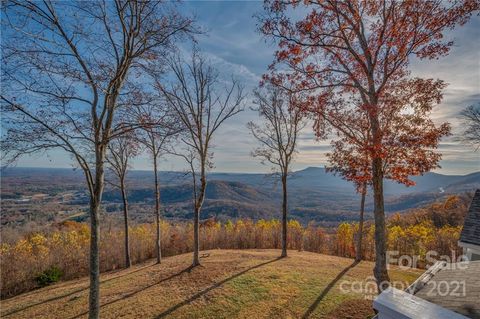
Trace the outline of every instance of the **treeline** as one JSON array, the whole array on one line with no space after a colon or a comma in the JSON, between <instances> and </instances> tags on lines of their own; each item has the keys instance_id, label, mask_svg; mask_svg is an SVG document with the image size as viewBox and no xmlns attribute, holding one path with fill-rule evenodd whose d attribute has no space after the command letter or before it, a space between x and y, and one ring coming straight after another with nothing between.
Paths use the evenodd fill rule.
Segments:
<instances>
[{"instance_id":1,"label":"treeline","mask_svg":"<svg viewBox=\"0 0 480 319\"><path fill-rule=\"evenodd\" d=\"M90 234L88 224L68 221L48 231L34 232L15 242L1 244L0 254L2 274L1 298L6 298L35 288L59 279L70 279L88 274L88 250ZM403 215L397 214L388 219L388 250L398 251L399 255L420 256L418 267L425 266L425 253L434 249L439 255L460 255L461 251L457 245L463 219L468 208L469 196L452 196L445 200ZM275 219L254 221L249 219L221 223L214 220L205 221L200 225L201 250L218 249L278 249L282 248L281 237L281 222ZM358 235L358 223L343 223L335 228L323 228L310 224L305 226L292 219L288 223L287 248L354 258L355 254L355 240ZM175 223L161 222L162 256L170 256L193 251L193 223ZM122 268L125 262L123 239L124 233L121 227L113 226L105 229L100 246L100 271L106 271ZM138 263L155 257L156 228L155 224L140 224L130 227L131 245L131 263ZM364 228L364 238L362 246L364 259L375 260L374 225L367 222Z\"/></svg>"}]
</instances>

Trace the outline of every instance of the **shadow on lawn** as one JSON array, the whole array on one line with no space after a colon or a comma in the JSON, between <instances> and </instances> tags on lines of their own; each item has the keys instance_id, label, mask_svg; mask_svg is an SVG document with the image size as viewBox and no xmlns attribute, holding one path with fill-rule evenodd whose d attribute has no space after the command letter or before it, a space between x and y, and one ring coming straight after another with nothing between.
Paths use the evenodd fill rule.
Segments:
<instances>
[{"instance_id":1,"label":"shadow on lawn","mask_svg":"<svg viewBox=\"0 0 480 319\"><path fill-rule=\"evenodd\" d=\"M25 306L6 313L2 313L2 316L6 316L14 314L42 304L58 300L80 293L84 291L88 291L89 287L90 286L85 286L87 287L80 288L72 291L68 293L64 294L58 296L43 300L39 302L33 303ZM132 271L101 281L101 284L103 284L119 278L121 278L141 271L154 265L148 265ZM32 292L35 293L35 291Z\"/></svg>"},{"instance_id":2,"label":"shadow on lawn","mask_svg":"<svg viewBox=\"0 0 480 319\"><path fill-rule=\"evenodd\" d=\"M195 294L189 298L168 309L157 316L156 319L160 319L165 317L169 315L173 312L182 307L192 302L211 291L211 290L215 289L232 280L250 271L272 263L282 259L281 257L253 266L231 276Z\"/></svg>"},{"instance_id":3,"label":"shadow on lawn","mask_svg":"<svg viewBox=\"0 0 480 319\"><path fill-rule=\"evenodd\" d=\"M145 286L140 289L134 291L130 293L126 294L121 297L108 302L104 303L100 305L100 308L113 304L117 302L131 297L152 287L179 276L183 274L184 273L189 272L194 268L191 266L188 267L178 272L160 280L151 284ZM90 311L86 311L82 313L71 318L72 319L80 318L81 317L88 314L89 312Z\"/></svg>"},{"instance_id":4,"label":"shadow on lawn","mask_svg":"<svg viewBox=\"0 0 480 319\"><path fill-rule=\"evenodd\" d=\"M302 317L302 319L306 319L310 317L310 316L315 310L324 298L330 291L335 285L347 272L353 268L359 263L358 261L354 261L353 263L341 271L327 286L317 298L313 304L309 307Z\"/></svg>"}]
</instances>

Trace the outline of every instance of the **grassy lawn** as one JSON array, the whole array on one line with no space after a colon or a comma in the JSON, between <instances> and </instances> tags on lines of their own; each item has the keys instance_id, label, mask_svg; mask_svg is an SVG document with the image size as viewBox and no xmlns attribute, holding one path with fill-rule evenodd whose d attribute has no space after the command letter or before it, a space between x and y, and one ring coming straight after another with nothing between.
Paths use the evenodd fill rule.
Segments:
<instances>
[{"instance_id":1,"label":"grassy lawn","mask_svg":"<svg viewBox=\"0 0 480 319\"><path fill-rule=\"evenodd\" d=\"M101 318L311 318L368 318L372 316L371 300L367 300L361 290L367 283L373 286L366 278L372 276L373 262L354 263L349 259L306 252L291 251L288 258L277 259L281 251L273 250L214 250L208 252L209 256L202 259L202 265L193 269L187 269L192 259L190 254L166 258L160 266L149 263L134 266L130 269L103 274L101 289ZM82 278L33 291L1 302L1 318L86 318L88 309L88 278ZM421 270L403 270L392 268L390 272L392 281L409 283L418 277Z\"/></svg>"}]
</instances>

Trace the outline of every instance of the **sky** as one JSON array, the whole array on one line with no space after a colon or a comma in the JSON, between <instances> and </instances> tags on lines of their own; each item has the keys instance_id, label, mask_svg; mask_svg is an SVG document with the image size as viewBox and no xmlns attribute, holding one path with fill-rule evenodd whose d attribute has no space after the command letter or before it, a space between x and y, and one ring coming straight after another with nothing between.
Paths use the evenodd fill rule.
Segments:
<instances>
[{"instance_id":1,"label":"sky","mask_svg":"<svg viewBox=\"0 0 480 319\"><path fill-rule=\"evenodd\" d=\"M199 46L203 53L225 78L229 78L232 74L244 84L246 92L250 93L257 86L261 76L272 61L275 46L256 31L256 19L252 16L262 10L262 1L187 1L180 4L181 10L186 14L195 15L197 23L206 33L197 38ZM412 75L427 78L440 78L449 84L444 93L444 98L441 104L435 107L432 116L438 123L449 121L452 125L454 136L443 139L438 150L443 156L440 169L434 171L443 174L466 174L480 170L480 151L475 153L471 147L461 144L455 140L455 134L461 132L462 124L458 116L459 112L467 106L480 101L480 17L474 15L469 23L448 33L447 37L454 40L455 44L449 56L433 61L425 61L413 60L411 64ZM246 127L247 121L258 121L258 114L248 109L251 105L251 93L247 98L244 111L226 122L213 138L214 150L214 172L269 172L271 168L260 163L259 159L251 157L251 152L257 144ZM307 128L301 135L298 154L292 169L297 170L312 166L322 167L327 163L325 154L329 149L329 141L316 141L311 129ZM48 154L42 154L20 160L17 166L44 167L73 167L73 163L68 155L55 151ZM183 170L186 166L176 158L167 158L161 162L161 170ZM134 160L133 169L151 170L150 158L145 155Z\"/></svg>"}]
</instances>

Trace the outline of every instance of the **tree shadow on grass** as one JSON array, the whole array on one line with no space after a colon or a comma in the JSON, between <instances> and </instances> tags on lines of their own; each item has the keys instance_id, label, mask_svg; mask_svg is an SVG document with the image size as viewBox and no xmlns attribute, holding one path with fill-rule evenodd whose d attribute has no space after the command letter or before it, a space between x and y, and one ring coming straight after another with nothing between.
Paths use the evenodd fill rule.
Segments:
<instances>
[{"instance_id":1,"label":"tree shadow on grass","mask_svg":"<svg viewBox=\"0 0 480 319\"><path fill-rule=\"evenodd\" d=\"M80 293L89 289L89 284L88 286L77 289L72 291L68 293L57 296L34 303L25 306L6 313L2 313L2 316L8 316L28 309L37 306L50 302L58 300ZM139 272L154 265L148 265L132 271L101 281L101 284L103 284L114 280L120 278Z\"/></svg>"},{"instance_id":2,"label":"tree shadow on grass","mask_svg":"<svg viewBox=\"0 0 480 319\"><path fill-rule=\"evenodd\" d=\"M315 310L325 297L335 285L347 272L353 268L359 263L358 261L354 261L353 263L341 271L327 286L317 298L313 304L309 307L302 317L302 319L306 319L310 317L310 316Z\"/></svg>"},{"instance_id":3,"label":"tree shadow on grass","mask_svg":"<svg viewBox=\"0 0 480 319\"><path fill-rule=\"evenodd\" d=\"M277 261L284 258L279 257L278 258L265 262L256 265L246 269L227 278L222 280L207 288L195 294L189 298L179 303L163 312L154 318L159 319L164 318L183 306L187 305L211 291L240 276L252 270L259 268Z\"/></svg>"},{"instance_id":4,"label":"tree shadow on grass","mask_svg":"<svg viewBox=\"0 0 480 319\"><path fill-rule=\"evenodd\" d=\"M101 303L100 308L110 305L133 296L150 288L179 276L183 274L184 273L189 272L194 268L191 266L188 267L178 272L160 280L148 285L144 286L140 289L134 291L124 295L119 298L110 301L102 304ZM88 314L89 312L90 311L86 311L82 313L71 318L72 319L80 318L81 317Z\"/></svg>"}]
</instances>

